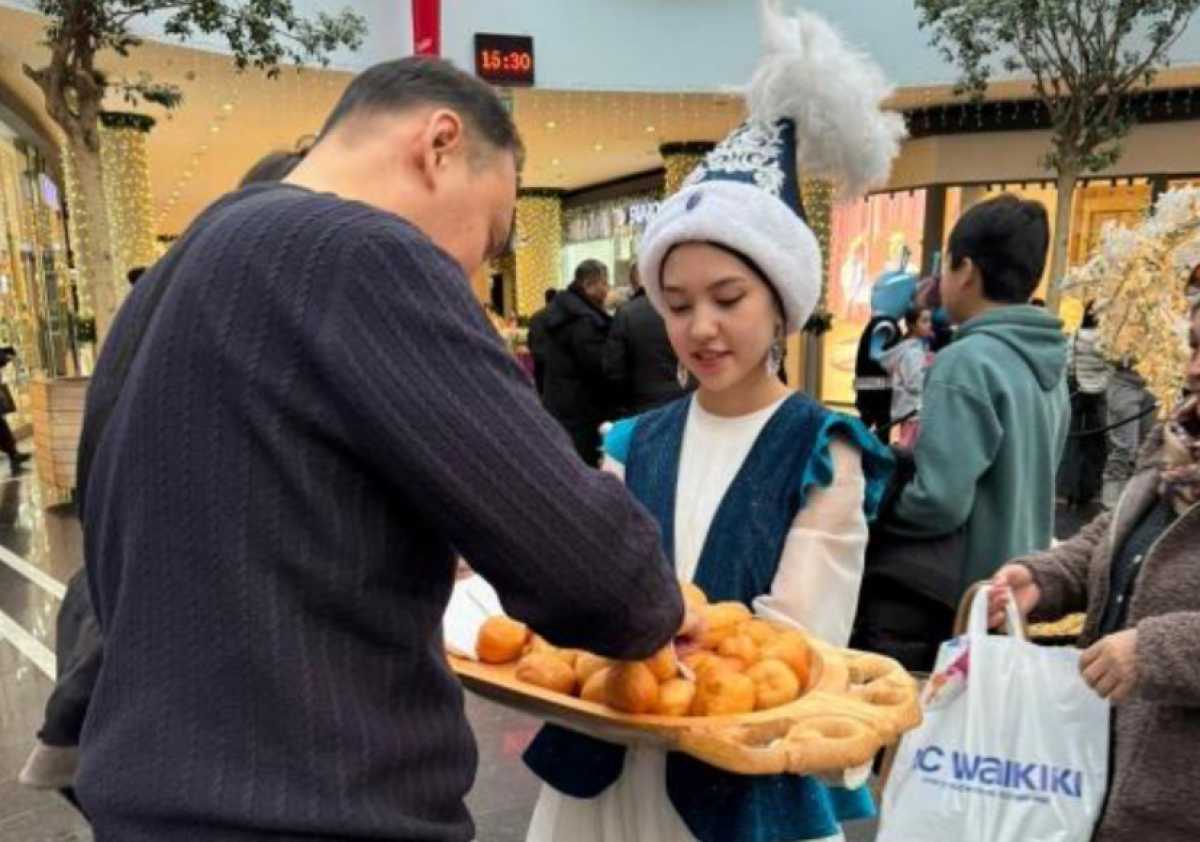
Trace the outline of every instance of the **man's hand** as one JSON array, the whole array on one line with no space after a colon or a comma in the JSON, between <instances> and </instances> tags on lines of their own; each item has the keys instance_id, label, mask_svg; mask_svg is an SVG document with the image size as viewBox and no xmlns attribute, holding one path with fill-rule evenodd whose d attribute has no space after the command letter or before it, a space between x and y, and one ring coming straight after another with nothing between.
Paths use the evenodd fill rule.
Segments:
<instances>
[{"instance_id":1,"label":"man's hand","mask_svg":"<svg viewBox=\"0 0 1200 842\"><path fill-rule=\"evenodd\" d=\"M1080 660L1080 669L1086 683L1101 697L1117 704L1127 701L1136 689L1139 679L1136 651L1137 630L1134 628L1112 634L1098 641L1083 653Z\"/></svg>"},{"instance_id":2,"label":"man's hand","mask_svg":"<svg viewBox=\"0 0 1200 842\"><path fill-rule=\"evenodd\" d=\"M1015 598L1022 619L1026 619L1039 602L1041 595L1040 589L1028 567L1020 564L1010 564L1001 568L993 577L988 595L989 604L988 613L989 628L1001 628L1005 622L1007 601L1010 594Z\"/></svg>"}]
</instances>

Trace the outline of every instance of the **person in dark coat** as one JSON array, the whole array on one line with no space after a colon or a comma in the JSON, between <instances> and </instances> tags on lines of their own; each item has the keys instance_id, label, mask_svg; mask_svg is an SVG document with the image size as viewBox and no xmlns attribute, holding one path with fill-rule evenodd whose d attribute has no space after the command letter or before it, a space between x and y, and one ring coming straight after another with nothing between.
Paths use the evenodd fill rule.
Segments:
<instances>
[{"instance_id":1,"label":"person in dark coat","mask_svg":"<svg viewBox=\"0 0 1200 842\"><path fill-rule=\"evenodd\" d=\"M633 298L619 310L614 319L604 353L604 373L611 386L614 399L621 414L629 416L641 414L677 399L686 392L687 376L681 378L678 359L671 347L663 318L655 311L640 284L636 264L630 272L630 283L634 290Z\"/></svg>"},{"instance_id":2,"label":"person in dark coat","mask_svg":"<svg viewBox=\"0 0 1200 842\"><path fill-rule=\"evenodd\" d=\"M545 306L530 318L528 329L528 346L534 362L534 373L536 388L540 397L543 393L544 389L546 358L546 346L548 339L546 332L546 323L550 306L558 293L554 288L545 291Z\"/></svg>"},{"instance_id":3,"label":"person in dark coat","mask_svg":"<svg viewBox=\"0 0 1200 842\"><path fill-rule=\"evenodd\" d=\"M17 446L15 437L8 423L4 413L10 411L16 411L16 406L11 393L6 391L3 399L6 406L0 408L0 433L0 451L8 456L12 475L16 476L24 471L23 464L31 458L29 454L21 452ZM0 347L0 371L18 356L15 349L11 346Z\"/></svg>"},{"instance_id":4,"label":"person in dark coat","mask_svg":"<svg viewBox=\"0 0 1200 842\"><path fill-rule=\"evenodd\" d=\"M547 343L543 401L546 408L562 425L570 435L580 456L589 465L598 466L600 459L600 425L611 418L611 405L603 368L604 349L613 320L603 308L609 291L608 268L598 260L589 259L578 265L570 288L555 298L548 310L546 319Z\"/></svg>"}]
</instances>

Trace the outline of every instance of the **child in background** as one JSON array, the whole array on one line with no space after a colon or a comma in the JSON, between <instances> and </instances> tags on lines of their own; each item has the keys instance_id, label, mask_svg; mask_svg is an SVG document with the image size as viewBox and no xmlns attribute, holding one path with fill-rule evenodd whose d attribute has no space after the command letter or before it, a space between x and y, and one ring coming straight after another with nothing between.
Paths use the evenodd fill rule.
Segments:
<instances>
[{"instance_id":1,"label":"child in background","mask_svg":"<svg viewBox=\"0 0 1200 842\"><path fill-rule=\"evenodd\" d=\"M909 311L906 315L906 338L881 356L880 361L891 377L892 387L891 419L894 427L899 427L895 442L902 448L911 450L915 445L920 425L919 417L923 387L927 370L933 358L930 348L933 331L932 311L926 307Z\"/></svg>"}]
</instances>

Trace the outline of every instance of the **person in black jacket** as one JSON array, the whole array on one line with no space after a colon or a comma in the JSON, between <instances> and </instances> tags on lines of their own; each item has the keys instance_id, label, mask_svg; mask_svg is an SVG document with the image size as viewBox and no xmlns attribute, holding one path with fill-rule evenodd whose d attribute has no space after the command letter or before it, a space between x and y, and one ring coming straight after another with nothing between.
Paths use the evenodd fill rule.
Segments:
<instances>
[{"instance_id":1,"label":"person in black jacket","mask_svg":"<svg viewBox=\"0 0 1200 842\"><path fill-rule=\"evenodd\" d=\"M612 320L603 307L609 291L608 269L601 261L589 259L578 265L570 288L556 297L548 309L546 320L547 335L543 401L546 408L569 433L580 456L588 465L599 466L600 426L611 415L608 387L603 370L603 355Z\"/></svg>"},{"instance_id":2,"label":"person in black jacket","mask_svg":"<svg viewBox=\"0 0 1200 842\"><path fill-rule=\"evenodd\" d=\"M622 415L637 415L671 402L686 393L687 377L680 378L678 360L670 344L663 318L655 311L639 281L636 263L630 273L630 282L634 292L632 299L619 310L614 319L604 353L604 373L611 386L618 409Z\"/></svg>"},{"instance_id":3,"label":"person in black jacket","mask_svg":"<svg viewBox=\"0 0 1200 842\"><path fill-rule=\"evenodd\" d=\"M550 306L557 295L558 291L553 288L545 291L545 306L531 317L528 326L528 346L534 362L534 374L536 387L538 395L542 396L544 392L547 345L546 323Z\"/></svg>"}]
</instances>

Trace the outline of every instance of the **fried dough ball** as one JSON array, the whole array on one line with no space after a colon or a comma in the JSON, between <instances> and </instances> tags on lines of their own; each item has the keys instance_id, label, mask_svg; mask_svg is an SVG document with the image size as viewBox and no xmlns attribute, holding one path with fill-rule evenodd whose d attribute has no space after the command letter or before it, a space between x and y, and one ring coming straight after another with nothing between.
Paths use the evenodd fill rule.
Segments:
<instances>
[{"instance_id":1,"label":"fried dough ball","mask_svg":"<svg viewBox=\"0 0 1200 842\"><path fill-rule=\"evenodd\" d=\"M721 657L737 659L747 666L754 664L760 660L759 646L748 636L739 634L732 637L727 638L719 644L717 652Z\"/></svg>"},{"instance_id":2,"label":"fried dough ball","mask_svg":"<svg viewBox=\"0 0 1200 842\"><path fill-rule=\"evenodd\" d=\"M658 700L652 711L656 714L666 716L687 716L693 703L696 691L696 686L693 682L680 678L674 678L660 685Z\"/></svg>"},{"instance_id":3,"label":"fried dough ball","mask_svg":"<svg viewBox=\"0 0 1200 842\"><path fill-rule=\"evenodd\" d=\"M749 638L759 647L778 636L779 632L769 623L760 619L751 619L741 624L738 629L738 634Z\"/></svg>"},{"instance_id":4,"label":"fried dough ball","mask_svg":"<svg viewBox=\"0 0 1200 842\"><path fill-rule=\"evenodd\" d=\"M704 622L705 626L699 642L703 648L714 650L726 639L736 635L740 624L751 618L750 611L743 604L736 602L723 602L707 606L703 611Z\"/></svg>"},{"instance_id":5,"label":"fried dough ball","mask_svg":"<svg viewBox=\"0 0 1200 842\"><path fill-rule=\"evenodd\" d=\"M694 611L701 611L709 604L707 597L699 587L690 582L680 582L685 604Z\"/></svg>"},{"instance_id":6,"label":"fried dough ball","mask_svg":"<svg viewBox=\"0 0 1200 842\"><path fill-rule=\"evenodd\" d=\"M607 699L606 684L609 670L609 666L604 666L591 674L584 684L580 696L583 700L600 704L605 704Z\"/></svg>"},{"instance_id":7,"label":"fried dough ball","mask_svg":"<svg viewBox=\"0 0 1200 842\"><path fill-rule=\"evenodd\" d=\"M795 675L802 691L808 687L810 674L810 653L808 643L800 632L786 632L762 647L760 654L763 660L771 659L781 661L788 665Z\"/></svg>"},{"instance_id":8,"label":"fried dough ball","mask_svg":"<svg viewBox=\"0 0 1200 842\"><path fill-rule=\"evenodd\" d=\"M571 667L562 659L554 655L541 652L534 652L524 656L518 664L515 673L518 680L560 693L571 694L575 686L575 674Z\"/></svg>"},{"instance_id":9,"label":"fried dough ball","mask_svg":"<svg viewBox=\"0 0 1200 842\"><path fill-rule=\"evenodd\" d=\"M583 654L581 650L571 649L559 649L558 651L559 657L563 659L568 665L574 668L580 655Z\"/></svg>"},{"instance_id":10,"label":"fried dough ball","mask_svg":"<svg viewBox=\"0 0 1200 842\"><path fill-rule=\"evenodd\" d=\"M683 663L698 676L710 670L719 670L733 672L741 672L745 666L740 659L722 657L711 652L702 651L692 653L683 659Z\"/></svg>"},{"instance_id":11,"label":"fried dough ball","mask_svg":"<svg viewBox=\"0 0 1200 842\"><path fill-rule=\"evenodd\" d=\"M658 702L659 685L649 667L640 662L619 662L609 668L606 680L606 701L609 706L621 712L632 714L642 714L650 712Z\"/></svg>"},{"instance_id":12,"label":"fried dough ball","mask_svg":"<svg viewBox=\"0 0 1200 842\"><path fill-rule=\"evenodd\" d=\"M643 661L649 668L658 682L665 682L678 676L678 664L673 646L669 645L659 651L652 657Z\"/></svg>"},{"instance_id":13,"label":"fried dough ball","mask_svg":"<svg viewBox=\"0 0 1200 842\"><path fill-rule=\"evenodd\" d=\"M503 664L512 662L521 655L529 636L529 629L524 624L503 616L496 616L487 619L480 628L476 643L476 652L481 661L488 664Z\"/></svg>"},{"instance_id":14,"label":"fried dough ball","mask_svg":"<svg viewBox=\"0 0 1200 842\"><path fill-rule=\"evenodd\" d=\"M786 704L796 699L800 692L800 684L793 670L781 660L768 659L751 666L744 674L754 682L756 700L755 710L764 710Z\"/></svg>"},{"instance_id":15,"label":"fried dough ball","mask_svg":"<svg viewBox=\"0 0 1200 842\"><path fill-rule=\"evenodd\" d=\"M582 686L597 672L611 665L611 660L586 652L581 652L575 663L575 672L578 683Z\"/></svg>"},{"instance_id":16,"label":"fried dough ball","mask_svg":"<svg viewBox=\"0 0 1200 842\"><path fill-rule=\"evenodd\" d=\"M744 674L735 672L709 669L698 679L695 698L692 707L692 714L698 716L716 716L749 713L755 709L756 698L754 681Z\"/></svg>"}]
</instances>

